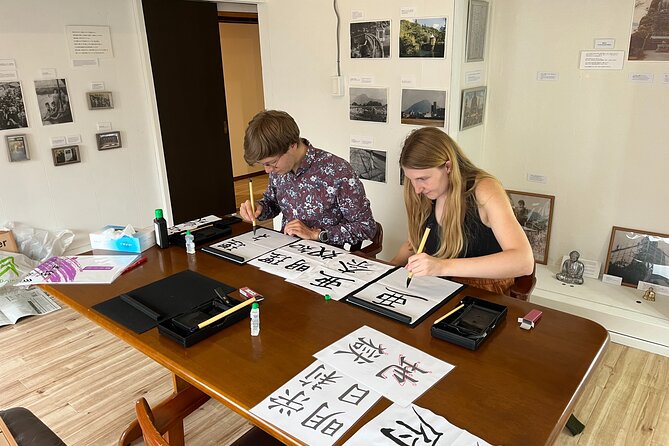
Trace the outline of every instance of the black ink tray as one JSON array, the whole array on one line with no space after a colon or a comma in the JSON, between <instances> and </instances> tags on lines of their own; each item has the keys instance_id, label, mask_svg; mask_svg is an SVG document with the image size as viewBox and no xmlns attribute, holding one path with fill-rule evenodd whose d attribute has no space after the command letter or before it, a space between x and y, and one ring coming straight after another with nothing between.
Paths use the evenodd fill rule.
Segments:
<instances>
[{"instance_id":1,"label":"black ink tray","mask_svg":"<svg viewBox=\"0 0 669 446\"><path fill-rule=\"evenodd\" d=\"M250 304L211 324L200 329L196 326L202 322L221 313L242 302L226 295L225 302L218 297L191 310L161 322L158 326L159 333L180 344L185 347L189 347L206 338L239 321L249 317L251 308Z\"/></svg>"},{"instance_id":2,"label":"black ink tray","mask_svg":"<svg viewBox=\"0 0 669 446\"><path fill-rule=\"evenodd\" d=\"M507 307L467 295L460 303L463 307L439 322L433 325L431 329L432 336L461 346L471 350L475 350L490 337L492 332L505 317L507 313Z\"/></svg>"}]
</instances>

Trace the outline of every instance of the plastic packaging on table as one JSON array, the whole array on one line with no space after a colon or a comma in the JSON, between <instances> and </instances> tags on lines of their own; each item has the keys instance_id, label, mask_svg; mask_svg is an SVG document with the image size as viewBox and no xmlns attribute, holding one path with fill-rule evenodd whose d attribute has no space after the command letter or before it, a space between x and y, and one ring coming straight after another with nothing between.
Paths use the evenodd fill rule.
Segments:
<instances>
[{"instance_id":1,"label":"plastic packaging on table","mask_svg":"<svg viewBox=\"0 0 669 446\"><path fill-rule=\"evenodd\" d=\"M41 262L52 256L58 256L62 255L72 242L75 236L73 232L67 229L61 230L55 233L49 231L44 229L35 228L28 225L16 222L8 222L5 227L12 231L20 252L30 258Z\"/></svg>"}]
</instances>

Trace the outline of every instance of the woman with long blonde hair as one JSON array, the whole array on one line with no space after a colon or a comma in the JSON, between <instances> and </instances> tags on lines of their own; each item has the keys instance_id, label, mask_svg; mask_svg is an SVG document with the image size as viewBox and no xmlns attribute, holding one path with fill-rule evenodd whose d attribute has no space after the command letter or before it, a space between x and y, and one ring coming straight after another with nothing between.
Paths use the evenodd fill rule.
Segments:
<instances>
[{"instance_id":1,"label":"woman with long blonde hair","mask_svg":"<svg viewBox=\"0 0 669 446\"><path fill-rule=\"evenodd\" d=\"M455 277L459 281L491 291L503 293L513 284L513 277L531 274L534 267L533 253L526 236L515 217L508 197L500 182L491 175L474 165L447 134L435 127L426 127L414 131L406 138L400 157L400 164L405 175L404 196L408 219L409 236L391 263L404 266L416 277L423 275ZM422 254L415 254L425 229L429 226L430 232Z\"/></svg>"}]
</instances>

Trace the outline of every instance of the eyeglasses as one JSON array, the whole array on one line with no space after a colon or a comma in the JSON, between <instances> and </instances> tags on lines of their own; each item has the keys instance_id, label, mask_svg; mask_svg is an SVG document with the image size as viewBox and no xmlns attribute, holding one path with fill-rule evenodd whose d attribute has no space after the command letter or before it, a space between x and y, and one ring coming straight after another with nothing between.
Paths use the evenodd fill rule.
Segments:
<instances>
[{"instance_id":1,"label":"eyeglasses","mask_svg":"<svg viewBox=\"0 0 669 446\"><path fill-rule=\"evenodd\" d=\"M278 163L283 156L285 154L283 154L281 155L273 161L264 163L259 162L255 163L258 164L265 168L276 168Z\"/></svg>"}]
</instances>

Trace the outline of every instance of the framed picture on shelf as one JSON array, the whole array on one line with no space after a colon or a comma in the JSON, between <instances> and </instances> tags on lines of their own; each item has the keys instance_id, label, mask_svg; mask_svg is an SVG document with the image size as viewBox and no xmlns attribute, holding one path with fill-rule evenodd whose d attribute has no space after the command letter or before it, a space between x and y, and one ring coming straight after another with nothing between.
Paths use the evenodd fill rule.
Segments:
<instances>
[{"instance_id":1,"label":"framed picture on shelf","mask_svg":"<svg viewBox=\"0 0 669 446\"><path fill-rule=\"evenodd\" d=\"M30 159L27 140L27 136L23 134L21 135L7 135L6 140L9 158L9 162L14 162L28 160Z\"/></svg>"},{"instance_id":2,"label":"framed picture on shelf","mask_svg":"<svg viewBox=\"0 0 669 446\"><path fill-rule=\"evenodd\" d=\"M113 109L113 101L112 92L108 91L96 91L92 92L86 92L87 102L89 110L109 109Z\"/></svg>"},{"instance_id":3,"label":"framed picture on shelf","mask_svg":"<svg viewBox=\"0 0 669 446\"><path fill-rule=\"evenodd\" d=\"M470 0L469 5L466 38L466 62L479 62L484 60L484 55L488 15L488 2L483 0Z\"/></svg>"},{"instance_id":4,"label":"framed picture on shelf","mask_svg":"<svg viewBox=\"0 0 669 446\"><path fill-rule=\"evenodd\" d=\"M622 285L637 288L640 282L663 286L669 286L669 235L647 231L613 226L605 266L605 274L622 278Z\"/></svg>"},{"instance_id":5,"label":"framed picture on shelf","mask_svg":"<svg viewBox=\"0 0 669 446\"><path fill-rule=\"evenodd\" d=\"M481 86L462 90L461 117L460 130L463 130L480 125L483 123L485 109L487 87Z\"/></svg>"},{"instance_id":6,"label":"framed picture on shelf","mask_svg":"<svg viewBox=\"0 0 669 446\"><path fill-rule=\"evenodd\" d=\"M112 131L110 132L96 133L96 138L97 146L98 150L102 150L113 149L122 147L122 143L120 133L119 131Z\"/></svg>"},{"instance_id":7,"label":"framed picture on shelf","mask_svg":"<svg viewBox=\"0 0 669 446\"><path fill-rule=\"evenodd\" d=\"M52 153L53 161L55 166L59 166L81 162L80 154L78 145L73 145L69 146L59 147L52 149Z\"/></svg>"},{"instance_id":8,"label":"framed picture on shelf","mask_svg":"<svg viewBox=\"0 0 669 446\"><path fill-rule=\"evenodd\" d=\"M541 264L547 264L552 221L554 202L555 197L551 195L547 195L510 190L507 191L515 216L522 227L531 245L535 261Z\"/></svg>"}]
</instances>

